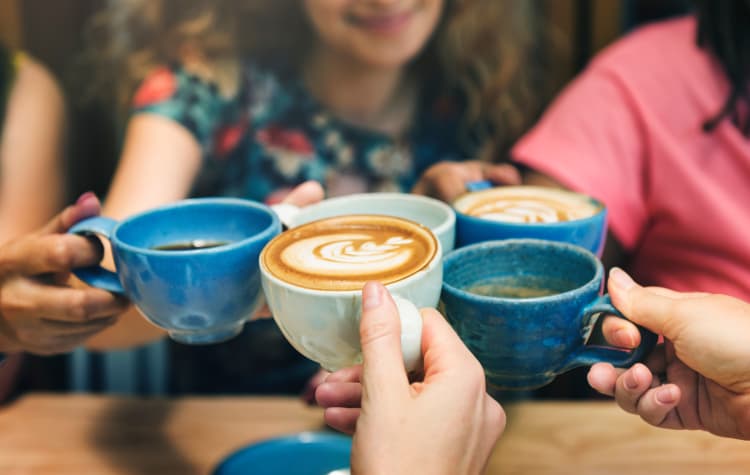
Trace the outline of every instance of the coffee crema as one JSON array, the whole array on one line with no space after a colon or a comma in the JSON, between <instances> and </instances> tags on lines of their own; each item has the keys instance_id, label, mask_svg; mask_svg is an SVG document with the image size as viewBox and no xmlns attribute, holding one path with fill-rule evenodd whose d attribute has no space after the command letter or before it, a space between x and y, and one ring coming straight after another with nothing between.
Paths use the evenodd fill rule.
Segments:
<instances>
[{"instance_id":1,"label":"coffee crema","mask_svg":"<svg viewBox=\"0 0 750 475\"><path fill-rule=\"evenodd\" d=\"M558 279L547 276L519 275L512 275L510 276L499 276L482 280L474 283L464 289L467 293L488 297L492 297L512 299L525 299L545 297L564 293L575 289L577 285L573 282L568 280Z\"/></svg>"},{"instance_id":2,"label":"coffee crema","mask_svg":"<svg viewBox=\"0 0 750 475\"><path fill-rule=\"evenodd\" d=\"M529 186L516 186L514 187L500 187L466 194L457 199L454 203L454 208L462 213L479 218L498 221L520 223L551 223L575 220L590 217L602 211L602 205L585 195L559 189Z\"/></svg>"},{"instance_id":3,"label":"coffee crema","mask_svg":"<svg viewBox=\"0 0 750 475\"><path fill-rule=\"evenodd\" d=\"M416 273L425 268L432 262L438 249L437 240L429 229L417 223L400 218L376 215L349 215L323 219L305 224L285 232L273 239L262 252L261 264L275 277L290 284L316 290L360 290L366 282L372 280L387 284L396 282Z\"/></svg>"}]
</instances>

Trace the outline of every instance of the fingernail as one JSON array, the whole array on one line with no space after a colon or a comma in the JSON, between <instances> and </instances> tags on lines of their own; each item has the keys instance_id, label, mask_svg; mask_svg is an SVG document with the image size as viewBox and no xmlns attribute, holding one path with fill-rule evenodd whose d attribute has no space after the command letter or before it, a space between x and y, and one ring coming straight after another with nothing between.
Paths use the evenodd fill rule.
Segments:
<instances>
[{"instance_id":1,"label":"fingernail","mask_svg":"<svg viewBox=\"0 0 750 475\"><path fill-rule=\"evenodd\" d=\"M381 303L381 289L382 285L376 282L367 282L364 287L362 293L362 302L363 310L370 310L379 307Z\"/></svg>"},{"instance_id":2,"label":"fingernail","mask_svg":"<svg viewBox=\"0 0 750 475\"><path fill-rule=\"evenodd\" d=\"M633 335L625 329L619 329L615 331L614 336L617 344L621 345L626 348L632 348L636 346Z\"/></svg>"},{"instance_id":3,"label":"fingernail","mask_svg":"<svg viewBox=\"0 0 750 475\"><path fill-rule=\"evenodd\" d=\"M636 285L629 275L621 269L617 267L613 267L609 273L609 279L618 289L622 291L626 291L630 289Z\"/></svg>"},{"instance_id":4,"label":"fingernail","mask_svg":"<svg viewBox=\"0 0 750 475\"><path fill-rule=\"evenodd\" d=\"M92 191L88 191L79 196L79 197L76 202L77 206L84 203L92 199L95 199L96 197L95 193Z\"/></svg>"},{"instance_id":5,"label":"fingernail","mask_svg":"<svg viewBox=\"0 0 750 475\"><path fill-rule=\"evenodd\" d=\"M656 400L660 403L666 405L670 405L675 403L677 399L677 395L675 390L672 386L667 386L657 390L656 396Z\"/></svg>"},{"instance_id":6,"label":"fingernail","mask_svg":"<svg viewBox=\"0 0 750 475\"><path fill-rule=\"evenodd\" d=\"M633 371L628 371L625 375L624 384L627 390L633 390L637 388L638 386L638 381Z\"/></svg>"}]
</instances>

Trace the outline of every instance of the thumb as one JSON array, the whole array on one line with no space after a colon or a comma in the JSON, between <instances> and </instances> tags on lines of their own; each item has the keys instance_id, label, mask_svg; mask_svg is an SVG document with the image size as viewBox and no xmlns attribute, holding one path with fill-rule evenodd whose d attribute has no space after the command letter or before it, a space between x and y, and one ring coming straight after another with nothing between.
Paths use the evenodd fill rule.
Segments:
<instances>
[{"instance_id":1,"label":"thumb","mask_svg":"<svg viewBox=\"0 0 750 475\"><path fill-rule=\"evenodd\" d=\"M41 230L42 234L47 234L64 233L75 223L89 217L98 215L101 210L101 205L96 195L92 192L86 192L78 198L75 204L69 206L50 220Z\"/></svg>"},{"instance_id":2,"label":"thumb","mask_svg":"<svg viewBox=\"0 0 750 475\"><path fill-rule=\"evenodd\" d=\"M401 348L401 323L396 305L386 288L382 284L375 282L369 282L364 285L362 296L362 314L360 324L360 337L364 362L362 380L364 392L370 399L386 392L406 390L409 384L404 366Z\"/></svg>"},{"instance_id":3,"label":"thumb","mask_svg":"<svg viewBox=\"0 0 750 475\"><path fill-rule=\"evenodd\" d=\"M675 327L669 323L674 318L675 302L678 293L667 289L655 288L645 288L634 282L630 276L622 270L616 267L611 269L609 275L608 288L613 305L623 313L629 320L646 328L657 334L662 334L668 338L672 339L677 335L670 335L670 329Z\"/></svg>"},{"instance_id":4,"label":"thumb","mask_svg":"<svg viewBox=\"0 0 750 475\"><path fill-rule=\"evenodd\" d=\"M291 204L297 206L304 206L316 203L320 201L324 198L324 191L322 185L316 181L311 180L303 183L297 186L283 199L282 203Z\"/></svg>"},{"instance_id":5,"label":"thumb","mask_svg":"<svg viewBox=\"0 0 750 475\"><path fill-rule=\"evenodd\" d=\"M483 174L485 179L490 180L493 184L500 185L522 185L522 178L518 169L512 165L508 164L495 164L493 165L489 165L483 168Z\"/></svg>"}]
</instances>

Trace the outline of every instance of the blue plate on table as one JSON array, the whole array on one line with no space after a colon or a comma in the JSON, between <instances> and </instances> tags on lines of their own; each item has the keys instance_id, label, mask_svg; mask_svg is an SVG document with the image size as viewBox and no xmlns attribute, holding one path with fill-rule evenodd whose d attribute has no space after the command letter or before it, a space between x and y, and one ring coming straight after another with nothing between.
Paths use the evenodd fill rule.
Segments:
<instances>
[{"instance_id":1,"label":"blue plate on table","mask_svg":"<svg viewBox=\"0 0 750 475\"><path fill-rule=\"evenodd\" d=\"M338 475L348 474L352 442L350 437L333 433L319 432L305 432L289 436L266 440L245 447L235 452L222 461L212 475Z\"/></svg>"}]
</instances>

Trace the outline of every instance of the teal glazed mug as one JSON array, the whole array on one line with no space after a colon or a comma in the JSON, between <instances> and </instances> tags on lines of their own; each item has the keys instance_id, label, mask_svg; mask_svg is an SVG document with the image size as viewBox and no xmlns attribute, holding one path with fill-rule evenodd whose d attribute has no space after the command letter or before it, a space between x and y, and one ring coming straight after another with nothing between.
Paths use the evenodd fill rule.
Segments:
<instances>
[{"instance_id":1,"label":"teal glazed mug","mask_svg":"<svg viewBox=\"0 0 750 475\"><path fill-rule=\"evenodd\" d=\"M281 229L280 221L274 212L265 205L246 200L226 198L203 198L186 200L140 213L119 222L105 217L93 217L77 223L68 232L85 235L99 235L110 241L116 269L114 273L99 266L76 269L74 274L89 285L127 296L150 322L166 330L173 340L188 344L204 344L220 342L237 335L262 301L261 277L258 260L262 249Z\"/></svg>"},{"instance_id":2,"label":"teal glazed mug","mask_svg":"<svg viewBox=\"0 0 750 475\"><path fill-rule=\"evenodd\" d=\"M534 389L548 384L558 375L578 367L607 362L619 367L627 367L643 359L654 347L658 336L640 326L641 344L632 351L586 344L598 315L607 314L625 318L611 303L608 296L600 296L603 279L603 266L596 256L580 247L565 243L530 239L512 239L479 243L453 251L444 258L444 276L441 300L444 313L463 341L483 365L489 385L502 390Z\"/></svg>"},{"instance_id":3,"label":"teal glazed mug","mask_svg":"<svg viewBox=\"0 0 750 475\"><path fill-rule=\"evenodd\" d=\"M606 239L607 221L606 207L599 201L586 195L549 187L523 186L492 187L483 181L467 184L469 192L456 199L453 204L456 214L456 246L460 247L484 241L518 238L531 238L571 243L582 247L600 256Z\"/></svg>"}]
</instances>

